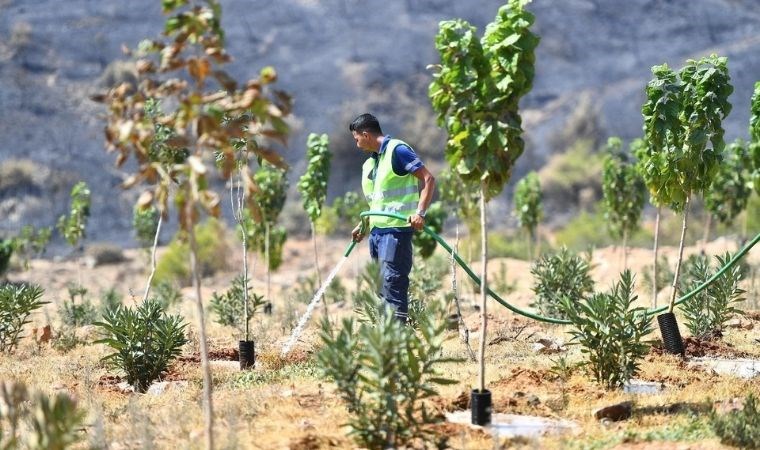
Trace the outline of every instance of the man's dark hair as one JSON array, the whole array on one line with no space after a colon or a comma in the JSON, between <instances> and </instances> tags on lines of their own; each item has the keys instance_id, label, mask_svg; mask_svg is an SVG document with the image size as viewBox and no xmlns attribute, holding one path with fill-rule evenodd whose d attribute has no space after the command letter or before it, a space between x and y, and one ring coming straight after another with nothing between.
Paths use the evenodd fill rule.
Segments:
<instances>
[{"instance_id":1,"label":"man's dark hair","mask_svg":"<svg viewBox=\"0 0 760 450\"><path fill-rule=\"evenodd\" d=\"M383 134L378 120L376 117L369 113L365 113L357 117L353 120L349 126L349 131L355 131L358 133L365 132L369 132L373 134L381 135Z\"/></svg>"}]
</instances>

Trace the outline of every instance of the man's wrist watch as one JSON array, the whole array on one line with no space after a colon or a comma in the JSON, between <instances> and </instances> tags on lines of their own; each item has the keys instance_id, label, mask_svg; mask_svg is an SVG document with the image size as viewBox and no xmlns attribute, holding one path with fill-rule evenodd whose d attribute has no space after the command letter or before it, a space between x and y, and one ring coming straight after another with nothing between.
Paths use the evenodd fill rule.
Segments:
<instances>
[{"instance_id":1,"label":"man's wrist watch","mask_svg":"<svg viewBox=\"0 0 760 450\"><path fill-rule=\"evenodd\" d=\"M426 211L417 209L416 213L417 215L425 219Z\"/></svg>"}]
</instances>

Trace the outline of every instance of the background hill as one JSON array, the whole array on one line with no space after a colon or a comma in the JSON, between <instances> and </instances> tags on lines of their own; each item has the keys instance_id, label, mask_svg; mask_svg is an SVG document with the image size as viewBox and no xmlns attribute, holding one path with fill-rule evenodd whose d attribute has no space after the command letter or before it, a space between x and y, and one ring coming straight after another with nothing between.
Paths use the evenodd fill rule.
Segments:
<instances>
[{"instance_id":1,"label":"background hill","mask_svg":"<svg viewBox=\"0 0 760 450\"><path fill-rule=\"evenodd\" d=\"M51 225L66 208L68 192L76 180L85 179L94 190L89 240L111 240L126 246L132 244L131 209L136 192L119 190L122 174L113 167L113 156L104 152L102 110L87 97L128 75L121 46L135 47L139 40L158 35L164 23L158 0L104 1L74 0L0 0L0 231L14 231L24 224ZM312 132L329 132L336 157L330 187L332 197L359 186L357 175L361 158L347 131L347 121L357 114L368 110L378 115L386 131L412 143L434 169L440 165L444 136L436 126L426 95L431 73L424 68L438 61L433 42L439 20L462 17L483 30L503 1L399 0L382 2L353 0L231 0L221 2L229 51L236 58L229 69L238 79L249 79L269 64L279 70L279 87L294 95L293 135L285 152L294 179L302 174L306 134ZM513 176L513 182L528 170L541 168L552 157L583 137L596 146L612 134L627 140L640 136L643 87L651 77L650 67L664 62L679 68L685 60L715 52L727 57L735 91L731 99L735 108L725 123L727 140L746 138L752 85L760 76L760 9L757 0L536 0L529 7L537 16L535 31L543 38L537 50L537 69L534 89L523 101L527 146ZM509 187L495 209L506 214ZM290 201L292 212L301 207L294 191ZM297 230L300 220L291 220L290 227Z\"/></svg>"}]
</instances>

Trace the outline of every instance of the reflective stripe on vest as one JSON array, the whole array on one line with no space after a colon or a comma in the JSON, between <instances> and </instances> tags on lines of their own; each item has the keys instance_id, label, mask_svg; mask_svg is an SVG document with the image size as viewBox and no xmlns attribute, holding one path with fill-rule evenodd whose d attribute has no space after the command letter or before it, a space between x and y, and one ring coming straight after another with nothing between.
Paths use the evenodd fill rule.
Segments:
<instances>
[{"instance_id":1,"label":"reflective stripe on vest","mask_svg":"<svg viewBox=\"0 0 760 450\"><path fill-rule=\"evenodd\" d=\"M419 191L417 178L410 174L403 176L396 175L392 167L392 155L398 145L406 143L396 139L390 139L384 152L376 159L370 157L364 163L362 173L362 189L369 204L370 210L396 213L408 218L415 213L419 202ZM374 227L384 228L399 227L409 227L408 223L394 218L370 216L370 230Z\"/></svg>"}]
</instances>

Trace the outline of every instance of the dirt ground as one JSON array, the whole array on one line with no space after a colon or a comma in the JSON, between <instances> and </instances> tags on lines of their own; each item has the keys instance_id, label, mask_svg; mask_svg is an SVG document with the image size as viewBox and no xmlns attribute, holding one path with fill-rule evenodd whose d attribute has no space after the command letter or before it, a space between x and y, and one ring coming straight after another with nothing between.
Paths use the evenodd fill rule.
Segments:
<instances>
[{"instance_id":1,"label":"dirt ground","mask_svg":"<svg viewBox=\"0 0 760 450\"><path fill-rule=\"evenodd\" d=\"M760 378L748 380L689 368L684 360L664 353L656 343L641 365L640 380L662 383L664 390L651 396L604 390L579 368L563 381L552 369L560 355L575 363L582 359L579 347L563 345L570 340L565 328L531 321L491 302L487 311L490 319L486 361L486 383L494 394L494 412L566 419L578 424L575 432L561 436L547 435L539 439L496 439L480 429L445 422L435 429L454 449L535 448L705 449L722 447L717 438L692 424L705 424L705 412L700 409L707 401L724 401L760 391ZM280 349L306 305L292 302L291 293L300 278L313 272L311 240L290 240L286 244L283 267L272 276L274 314L255 317L253 329L257 358L255 370L240 372L237 361L237 332L206 317L210 338L217 448L303 449L356 448L343 425L349 416L330 382L321 376L314 363L314 353L318 350L317 321L324 313L320 306L294 349L285 359L279 357ZM173 312L185 316L195 337L161 380L167 382L156 393L138 394L125 391L122 376L100 361L107 349L99 345L79 346L65 353L27 337L16 354L0 356L0 380L20 380L44 392L66 391L75 396L88 414L87 426L82 432L86 443L108 442L111 449L154 448L201 448L203 441L202 386L196 329L197 319L192 288L183 288L184 301ZM130 306L141 299L149 267L143 252L127 249L125 262L88 268L74 261L33 260L29 271L11 273L10 280L39 282L45 289L44 299L50 302L28 328L51 324L54 338L60 329L57 307L67 297L66 284L77 281L88 288L94 301L107 289L115 288ZM687 337L687 357L705 356L759 358L760 314L754 312L726 331L721 341L703 342ZM443 366L444 375L462 381L444 388L432 404L439 415L467 408L469 393L477 379L477 363L471 362L456 330L451 332L443 354L465 360ZM532 302L530 263L502 257L489 262L492 280L505 265L508 279L517 289L503 298L525 309ZM604 289L617 279L622 266L622 248L601 248L593 252L593 275L599 289ZM369 255L362 244L352 255L338 275L350 293ZM633 417L621 422L599 422L591 415L596 408L633 400ZM320 263L323 276L340 260L347 241L320 238ZM462 284L464 314L474 349L479 339L479 313L473 308L477 299L472 289ZM203 299L207 302L211 292L225 290L236 272L228 270L203 280ZM634 248L628 255L629 267L639 275L651 262L651 250ZM329 314L332 320L352 314L351 299L330 299ZM737 248L728 238L710 242L705 251L712 255ZM561 343L562 353L543 354L533 348L540 339ZM263 293L267 282L261 263L253 271L254 291ZM641 306L650 306L651 294L638 283ZM242 257L235 251L229 255L230 267L239 267ZM93 327L83 327L76 332L84 339L92 339ZM747 260L756 267L760 265L760 250L755 250ZM677 248L665 248L660 251L674 260ZM667 301L667 288L660 295L660 305ZM685 255L701 250L687 247Z\"/></svg>"}]
</instances>

